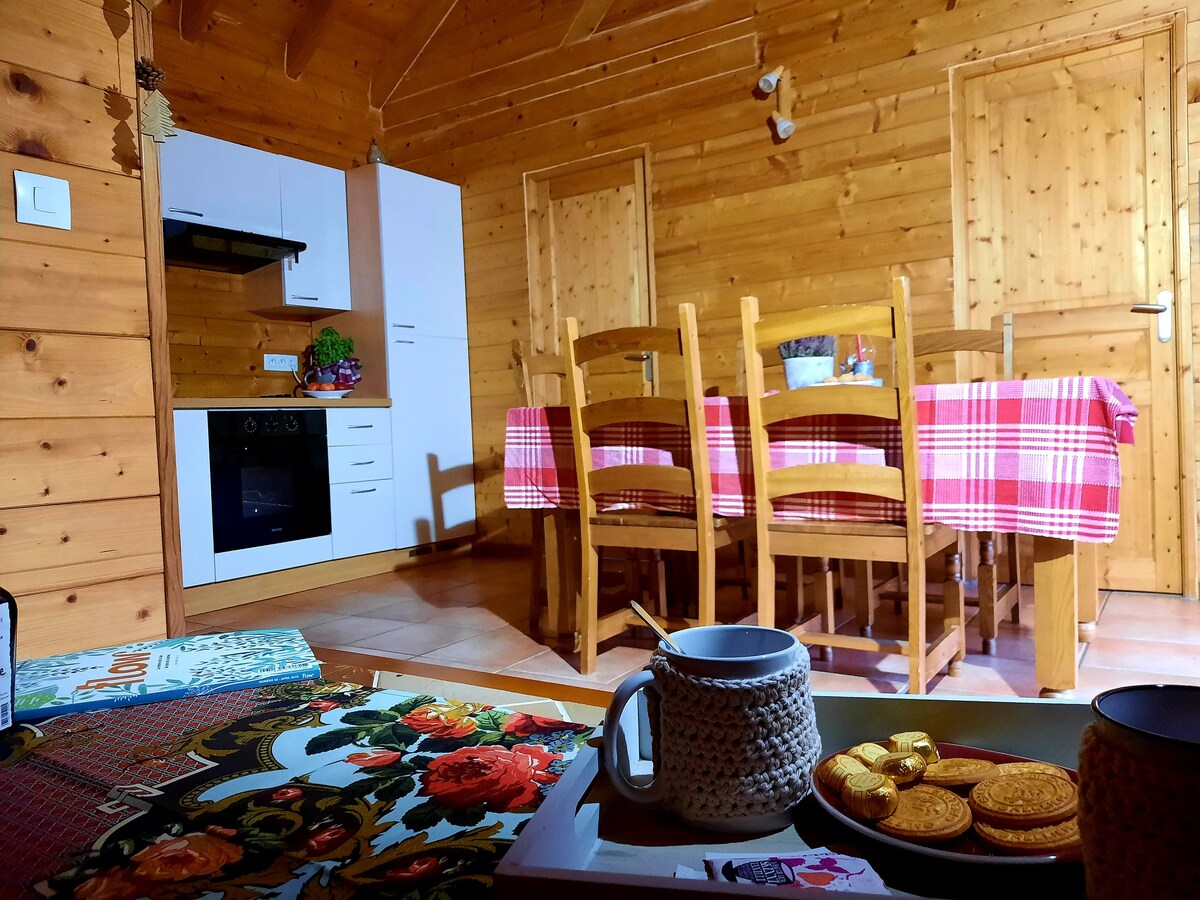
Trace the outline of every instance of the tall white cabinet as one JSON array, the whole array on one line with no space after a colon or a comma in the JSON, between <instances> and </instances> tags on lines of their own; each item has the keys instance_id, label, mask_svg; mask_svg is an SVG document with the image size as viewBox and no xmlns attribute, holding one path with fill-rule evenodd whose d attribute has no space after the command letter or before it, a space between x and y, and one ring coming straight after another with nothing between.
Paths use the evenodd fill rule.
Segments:
<instances>
[{"instance_id":1,"label":"tall white cabinet","mask_svg":"<svg viewBox=\"0 0 1200 900\"><path fill-rule=\"evenodd\" d=\"M464 262L460 190L457 186L381 164L371 164L346 173L351 208L368 211L351 222L351 265L356 308L368 305L379 308L386 333L388 395L392 401L392 440L397 546L403 548L474 535L475 507Z\"/></svg>"}]
</instances>

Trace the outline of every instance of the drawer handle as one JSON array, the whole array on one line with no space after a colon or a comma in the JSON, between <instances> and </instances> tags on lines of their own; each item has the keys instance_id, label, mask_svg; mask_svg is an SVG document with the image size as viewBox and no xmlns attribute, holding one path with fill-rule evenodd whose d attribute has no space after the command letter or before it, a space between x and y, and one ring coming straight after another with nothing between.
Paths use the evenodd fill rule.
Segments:
<instances>
[{"instance_id":1,"label":"drawer handle","mask_svg":"<svg viewBox=\"0 0 1200 900\"><path fill-rule=\"evenodd\" d=\"M393 343L404 344L414 344L417 343L413 340L395 339Z\"/></svg>"},{"instance_id":2,"label":"drawer handle","mask_svg":"<svg viewBox=\"0 0 1200 900\"><path fill-rule=\"evenodd\" d=\"M391 327L400 328L414 329L416 325L410 324L406 324L392 323Z\"/></svg>"},{"instance_id":3,"label":"drawer handle","mask_svg":"<svg viewBox=\"0 0 1200 900\"><path fill-rule=\"evenodd\" d=\"M373 424L362 424L358 425L353 425L347 426L347 430L366 429L370 429L374 427Z\"/></svg>"},{"instance_id":4,"label":"drawer handle","mask_svg":"<svg viewBox=\"0 0 1200 900\"><path fill-rule=\"evenodd\" d=\"M205 217L203 212L180 208L173 207L169 207L167 211L198 217Z\"/></svg>"},{"instance_id":5,"label":"drawer handle","mask_svg":"<svg viewBox=\"0 0 1200 900\"><path fill-rule=\"evenodd\" d=\"M319 302L320 298L317 296L311 296L291 295L290 299L294 300L298 300L314 302Z\"/></svg>"},{"instance_id":6,"label":"drawer handle","mask_svg":"<svg viewBox=\"0 0 1200 900\"><path fill-rule=\"evenodd\" d=\"M352 462L348 465L353 466L360 466L371 465L375 463L374 459L369 461Z\"/></svg>"},{"instance_id":7,"label":"drawer handle","mask_svg":"<svg viewBox=\"0 0 1200 900\"><path fill-rule=\"evenodd\" d=\"M349 493L354 494L363 494L376 492L377 488L367 489L353 490Z\"/></svg>"}]
</instances>

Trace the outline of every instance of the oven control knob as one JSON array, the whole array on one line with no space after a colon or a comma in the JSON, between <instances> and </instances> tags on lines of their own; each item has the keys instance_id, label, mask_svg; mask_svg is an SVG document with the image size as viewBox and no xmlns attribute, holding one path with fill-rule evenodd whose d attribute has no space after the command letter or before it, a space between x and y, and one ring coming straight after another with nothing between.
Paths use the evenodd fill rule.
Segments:
<instances>
[{"instance_id":1,"label":"oven control knob","mask_svg":"<svg viewBox=\"0 0 1200 900\"><path fill-rule=\"evenodd\" d=\"M299 429L299 422L297 416L289 416L284 420L284 424L287 431L292 432L297 432Z\"/></svg>"},{"instance_id":2,"label":"oven control knob","mask_svg":"<svg viewBox=\"0 0 1200 900\"><path fill-rule=\"evenodd\" d=\"M246 433L253 434L257 432L259 427L256 419L252 418L248 418L243 421L243 429Z\"/></svg>"}]
</instances>

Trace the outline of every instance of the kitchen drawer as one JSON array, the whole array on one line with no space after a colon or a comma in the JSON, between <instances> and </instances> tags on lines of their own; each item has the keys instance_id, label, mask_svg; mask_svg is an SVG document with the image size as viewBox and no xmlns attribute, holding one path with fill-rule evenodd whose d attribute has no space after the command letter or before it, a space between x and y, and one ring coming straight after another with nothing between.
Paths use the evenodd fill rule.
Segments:
<instances>
[{"instance_id":1,"label":"kitchen drawer","mask_svg":"<svg viewBox=\"0 0 1200 900\"><path fill-rule=\"evenodd\" d=\"M391 409L382 408L353 408L333 409L327 410L327 423L328 445L332 447L337 446L391 443Z\"/></svg>"},{"instance_id":2,"label":"kitchen drawer","mask_svg":"<svg viewBox=\"0 0 1200 900\"><path fill-rule=\"evenodd\" d=\"M332 446L328 450L329 478L331 484L335 484L392 478L392 453L388 444L364 444L362 445Z\"/></svg>"},{"instance_id":3,"label":"kitchen drawer","mask_svg":"<svg viewBox=\"0 0 1200 900\"><path fill-rule=\"evenodd\" d=\"M393 481L385 480L330 485L334 559L395 549L396 535Z\"/></svg>"}]
</instances>

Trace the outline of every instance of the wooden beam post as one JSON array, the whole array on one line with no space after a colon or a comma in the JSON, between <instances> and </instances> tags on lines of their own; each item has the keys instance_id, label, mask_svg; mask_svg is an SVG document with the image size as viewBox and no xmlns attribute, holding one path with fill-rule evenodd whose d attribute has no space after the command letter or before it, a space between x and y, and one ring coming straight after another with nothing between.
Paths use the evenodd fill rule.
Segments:
<instances>
[{"instance_id":1,"label":"wooden beam post","mask_svg":"<svg viewBox=\"0 0 1200 900\"><path fill-rule=\"evenodd\" d=\"M406 22L372 76L370 91L370 103L373 108L381 109L391 96L452 10L458 0L429 0L418 6L418 11L411 21Z\"/></svg>"},{"instance_id":2,"label":"wooden beam post","mask_svg":"<svg viewBox=\"0 0 1200 900\"><path fill-rule=\"evenodd\" d=\"M180 33L182 38L189 43L196 43L213 16L220 0L182 0L180 10Z\"/></svg>"},{"instance_id":3,"label":"wooden beam post","mask_svg":"<svg viewBox=\"0 0 1200 900\"><path fill-rule=\"evenodd\" d=\"M306 11L289 36L285 45L285 72L290 79L298 79L319 45L322 32L331 14L333 7L333 0L312 0Z\"/></svg>"}]
</instances>

